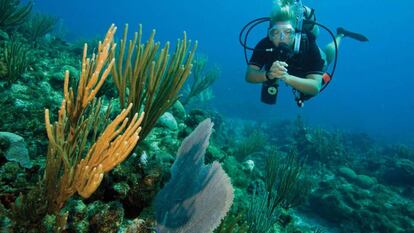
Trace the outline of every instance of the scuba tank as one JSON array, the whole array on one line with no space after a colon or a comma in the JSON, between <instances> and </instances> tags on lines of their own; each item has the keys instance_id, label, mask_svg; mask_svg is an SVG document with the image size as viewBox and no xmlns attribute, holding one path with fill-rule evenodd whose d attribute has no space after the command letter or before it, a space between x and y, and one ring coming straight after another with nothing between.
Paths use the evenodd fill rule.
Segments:
<instances>
[{"instance_id":1,"label":"scuba tank","mask_svg":"<svg viewBox=\"0 0 414 233\"><path fill-rule=\"evenodd\" d=\"M301 0L295 0L293 5L296 19L295 36L294 53L297 54L298 54L300 50L300 46L302 34L303 23L304 11L304 7Z\"/></svg>"}]
</instances>

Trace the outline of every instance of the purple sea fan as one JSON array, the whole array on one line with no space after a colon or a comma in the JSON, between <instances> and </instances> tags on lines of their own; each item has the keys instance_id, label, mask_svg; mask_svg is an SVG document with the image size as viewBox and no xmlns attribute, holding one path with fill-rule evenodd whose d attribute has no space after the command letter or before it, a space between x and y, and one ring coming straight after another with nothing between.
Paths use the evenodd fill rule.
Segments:
<instances>
[{"instance_id":1,"label":"purple sea fan","mask_svg":"<svg viewBox=\"0 0 414 233\"><path fill-rule=\"evenodd\" d=\"M229 178L219 163L215 161L210 165L204 165L204 157L213 126L213 124L210 119L206 119L183 141L171 170L171 178L165 186L158 194L155 201L156 212L156 216L158 223L158 232L163 233L169 232L172 233L205 233L212 232L220 223L221 219L225 217L231 206L234 198L233 189Z\"/></svg>"}]
</instances>

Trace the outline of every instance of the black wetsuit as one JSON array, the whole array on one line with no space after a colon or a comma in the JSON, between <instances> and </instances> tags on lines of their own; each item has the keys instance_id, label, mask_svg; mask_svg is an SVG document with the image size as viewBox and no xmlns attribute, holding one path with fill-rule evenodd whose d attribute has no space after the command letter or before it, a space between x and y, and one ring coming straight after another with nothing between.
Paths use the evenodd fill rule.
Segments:
<instances>
[{"instance_id":1,"label":"black wetsuit","mask_svg":"<svg viewBox=\"0 0 414 233\"><path fill-rule=\"evenodd\" d=\"M285 61L288 65L287 69L289 74L302 78L306 78L307 74L323 74L324 61L321 57L319 49L316 43L315 38L308 34L307 39L302 40L300 52L288 58L287 59L285 54L280 52L278 48L274 46L273 42L267 37L263 39L257 44L248 65L255 65L264 70L267 71L270 69L273 62L277 60L281 61ZM276 100L264 98L262 93L262 102L269 104L274 104ZM264 87L268 86L275 85L275 80L269 80L264 83ZM273 51L266 51L266 49L273 49Z\"/></svg>"}]
</instances>

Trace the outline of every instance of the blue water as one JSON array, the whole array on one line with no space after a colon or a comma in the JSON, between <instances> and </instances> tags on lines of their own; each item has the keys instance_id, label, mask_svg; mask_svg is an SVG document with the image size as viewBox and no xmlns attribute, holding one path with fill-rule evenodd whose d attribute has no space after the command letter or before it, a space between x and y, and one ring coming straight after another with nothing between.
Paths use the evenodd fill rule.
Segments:
<instances>
[{"instance_id":1,"label":"blue water","mask_svg":"<svg viewBox=\"0 0 414 233\"><path fill-rule=\"evenodd\" d=\"M306 103L304 109L297 108L290 90L284 87L279 94L277 106L263 105L259 100L260 86L246 83L244 79L245 65L242 49L238 42L238 35L242 27L250 20L268 15L273 1L200 0L196 1L161 1L103 0L83 1L79 0L65 1L42 0L35 2L35 10L57 16L61 19L68 32L67 37L69 41L102 36L112 22L117 24L119 37L125 23L129 23L131 32L142 22L147 37L151 29L157 28L157 40L174 42L182 35L182 31L187 31L189 38L200 41L198 51L207 55L211 63L217 63L222 69L222 75L214 86L214 105L223 115L246 119L264 121L275 119L293 118L298 114L302 114L309 125L367 133L385 140L409 143L414 146L414 125L412 121L414 115L413 90L414 84L412 70L414 34L412 28L414 2L406 0L396 2L372 0L360 1L355 0L339 1L303 1L308 5L315 8L319 22L334 30L339 26L365 34L371 40L366 44L349 39L344 39L340 47L339 59L334 80L326 90L317 97ZM249 43L252 47L264 34L264 26L252 32ZM319 40L320 46L324 46L328 41L327 33L323 33Z\"/></svg>"}]
</instances>

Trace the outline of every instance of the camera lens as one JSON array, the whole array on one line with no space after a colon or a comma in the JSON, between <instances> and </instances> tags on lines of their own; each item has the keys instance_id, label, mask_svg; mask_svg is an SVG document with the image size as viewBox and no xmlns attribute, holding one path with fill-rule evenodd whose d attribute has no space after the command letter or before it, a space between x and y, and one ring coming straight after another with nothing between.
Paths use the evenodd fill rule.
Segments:
<instances>
[{"instance_id":1,"label":"camera lens","mask_svg":"<svg viewBox=\"0 0 414 233\"><path fill-rule=\"evenodd\" d=\"M269 86L267 90L268 94L272 95L276 95L278 90L277 91L277 87L273 86Z\"/></svg>"}]
</instances>

